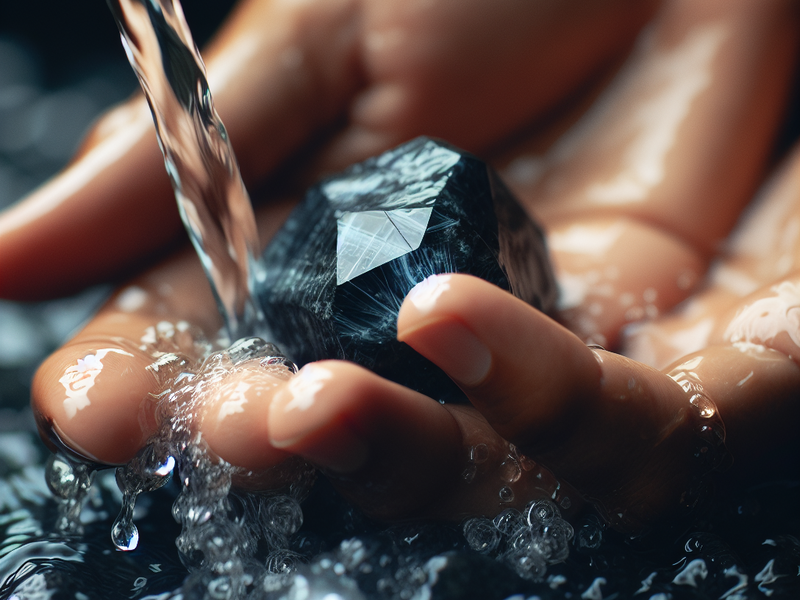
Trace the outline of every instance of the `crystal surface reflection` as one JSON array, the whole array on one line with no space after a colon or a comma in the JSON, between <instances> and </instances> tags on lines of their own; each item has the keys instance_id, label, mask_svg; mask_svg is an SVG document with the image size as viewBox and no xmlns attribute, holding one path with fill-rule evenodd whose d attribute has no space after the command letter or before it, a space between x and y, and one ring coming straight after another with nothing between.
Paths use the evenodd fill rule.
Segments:
<instances>
[{"instance_id":1,"label":"crystal surface reflection","mask_svg":"<svg viewBox=\"0 0 800 600\"><path fill-rule=\"evenodd\" d=\"M444 143L426 138L420 138L356 165L312 188L264 253L267 283L259 291L259 298L274 336L284 352L299 364L326 358L349 359L397 382L435 398L450 401L462 398L462 393L438 368L396 339L396 317L403 299L412 287L434 273L469 273L498 285L545 312L554 306L556 292L541 229L533 222L491 168L477 158Z\"/></svg>"}]
</instances>

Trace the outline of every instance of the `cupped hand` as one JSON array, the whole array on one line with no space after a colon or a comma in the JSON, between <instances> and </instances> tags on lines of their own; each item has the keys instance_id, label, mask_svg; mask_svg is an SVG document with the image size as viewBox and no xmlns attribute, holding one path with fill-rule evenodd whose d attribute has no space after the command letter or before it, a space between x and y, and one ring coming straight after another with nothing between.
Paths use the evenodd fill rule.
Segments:
<instances>
[{"instance_id":1,"label":"cupped hand","mask_svg":"<svg viewBox=\"0 0 800 600\"><path fill-rule=\"evenodd\" d=\"M768 327L734 326L738 313L778 295L786 314L793 314L792 269L776 274L757 297L727 296L726 314L709 304L715 322L697 327L707 333L686 346L695 314L667 312L691 294L720 240L726 236L761 178L790 78L797 29L791 2L668 2L625 65L591 107L543 154L541 135L511 146L496 160L524 204L544 221L562 294L558 323L483 282L459 275L437 277L420 286L404 303L397 327L401 339L438 364L462 386L473 407L444 406L347 363L329 362L308 365L290 382L268 379L257 369L240 375L249 386L239 412L225 410L225 389L207 405L202 427L207 444L221 457L250 470L268 469L291 453L302 455L330 475L342 492L373 515L388 518L495 513L506 506L544 495L592 500L620 529L635 530L677 507L699 470L692 456L698 422L689 401L698 388L718 407L727 426L729 450L735 455L763 446L768 432L793 414L799 378L790 324L778 309ZM152 404L145 400L158 384L144 369L153 358L129 349L159 323L192 322L211 335L219 325L198 264L186 253L149 272L118 293L87 328L43 364L34 383L34 406L43 427L57 426L60 437L72 447L101 462L118 463L131 458L155 427ZM65 373L95 367L90 389L79 388L80 404L65 402ZM326 147L342 152L360 135L347 136L345 128L323 145L314 168L326 162ZM585 346L590 341L614 349L620 339L641 362ZM286 208L276 204L262 210L262 224L273 230ZM625 325L649 317L652 324L635 330ZM675 331L667 349L654 343Z\"/></svg>"}]
</instances>

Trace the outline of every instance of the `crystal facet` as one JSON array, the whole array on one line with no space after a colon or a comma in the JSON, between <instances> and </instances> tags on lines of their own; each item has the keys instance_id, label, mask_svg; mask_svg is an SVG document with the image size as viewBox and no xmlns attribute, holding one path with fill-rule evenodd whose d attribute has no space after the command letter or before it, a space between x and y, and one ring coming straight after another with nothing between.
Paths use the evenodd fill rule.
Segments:
<instances>
[{"instance_id":1,"label":"crystal facet","mask_svg":"<svg viewBox=\"0 0 800 600\"><path fill-rule=\"evenodd\" d=\"M555 301L556 289L540 228L532 221L491 168L473 156L436 140L420 138L357 165L313 187L265 251L266 277L258 296L280 348L299 364L326 358L353 360L383 376L435 398L450 401L463 398L463 394L438 368L396 339L396 319L400 305L410 289L430 275L441 273L470 273L508 290L539 309L549 311Z\"/></svg>"}]
</instances>

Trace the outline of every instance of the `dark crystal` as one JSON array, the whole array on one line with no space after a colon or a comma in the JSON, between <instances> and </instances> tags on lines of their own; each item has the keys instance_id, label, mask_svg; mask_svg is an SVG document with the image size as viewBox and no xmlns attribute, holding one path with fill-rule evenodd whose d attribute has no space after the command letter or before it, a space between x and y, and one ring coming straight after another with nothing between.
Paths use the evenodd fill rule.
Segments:
<instances>
[{"instance_id":1,"label":"dark crystal","mask_svg":"<svg viewBox=\"0 0 800 600\"><path fill-rule=\"evenodd\" d=\"M552 308L557 293L541 229L534 223L490 167L477 158L444 143L426 138L419 138L357 165L312 187L263 254L268 272L259 296L274 337L283 351L299 364L327 358L345 359L361 364L384 377L443 401L463 399L463 394L441 370L396 338L396 319L402 301L410 289L430 275L442 273L469 273L502 287L544 312Z\"/></svg>"}]
</instances>

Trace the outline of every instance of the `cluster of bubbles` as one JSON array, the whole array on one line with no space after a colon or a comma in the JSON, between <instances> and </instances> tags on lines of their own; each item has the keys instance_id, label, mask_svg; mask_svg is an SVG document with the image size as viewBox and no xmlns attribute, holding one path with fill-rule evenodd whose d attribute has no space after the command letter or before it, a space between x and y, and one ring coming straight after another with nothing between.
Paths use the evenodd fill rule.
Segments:
<instances>
[{"instance_id":1,"label":"cluster of bubbles","mask_svg":"<svg viewBox=\"0 0 800 600\"><path fill-rule=\"evenodd\" d=\"M272 345L258 338L244 338L223 351L207 352L212 346L197 332L187 326L156 327L155 336L143 346L156 360L149 368L162 388L154 398L159 429L131 461L116 470L116 481L122 495L122 508L112 527L111 538L118 550L132 550L139 544L139 532L133 520L136 497L164 486L174 474L179 478L180 492L172 507L173 518L183 527L176 543L183 563L191 572L180 592L191 596L224 599L248 597L272 571L285 572L288 566L269 561L265 564L255 559L257 550L273 554L289 547L289 538L302 526L303 514L299 503L311 489L315 474L314 469L299 459L289 460L270 473L274 481L286 483L282 494L262 495L257 494L237 495L231 491L233 477L248 477L248 473L225 462L211 453L200 434L201 409L210 388L238 369L252 368L254 363L275 378L288 378L297 368ZM62 501L60 528L65 532L80 526L79 513L92 482L91 466L55 456L49 463L47 477L48 485Z\"/></svg>"},{"instance_id":2,"label":"cluster of bubbles","mask_svg":"<svg viewBox=\"0 0 800 600\"><path fill-rule=\"evenodd\" d=\"M549 565L560 563L566 560L569 554L569 545L574 533L572 526L562 518L558 507L548 499L540 499L529 502L523 511L512 508L506 509L492 520L485 518L472 518L463 523L463 533L470 547L477 552L494 555L507 564L523 579L542 580Z\"/></svg>"},{"instance_id":3,"label":"cluster of bubbles","mask_svg":"<svg viewBox=\"0 0 800 600\"><path fill-rule=\"evenodd\" d=\"M200 435L203 402L222 379L243 368L252 369L255 365L277 378L288 378L297 370L277 349L259 338L245 338L224 350L218 350L187 324L159 324L138 349L148 351L155 361L149 367L161 389L153 395L159 429L132 461L116 470L116 482L122 495L122 508L112 527L111 538L118 550L132 550L139 544L139 533L133 519L136 497L164 486L174 474L181 490L172 507L172 515L182 528L175 545L190 574L173 596L225 600L236 598L262 598L266 599L363 598L357 583L377 568L385 572L373 583L380 596L401 599L424 598L435 582L437 570L446 564L446 557L410 557L401 564L393 564L397 557L375 555L376 550L357 537L343 541L338 548L310 559L292 549L291 538L304 523L300 503L314 484L314 469L296 458L274 468L272 479L285 484L280 495L239 494L231 490L233 478L249 475L212 454ZM477 517L464 523L464 540L474 551L500 559L525 579L541 580L548 566L565 560L573 530L550 499L532 501L523 512L509 508L492 520ZM93 480L91 467L58 456L51 459L46 476L50 487L62 501L61 529L65 531L79 527L79 512ZM518 481L524 471L534 471L512 447L499 472L502 478ZM470 449L468 465L483 465L489 458L489 449L480 445Z\"/></svg>"}]
</instances>

